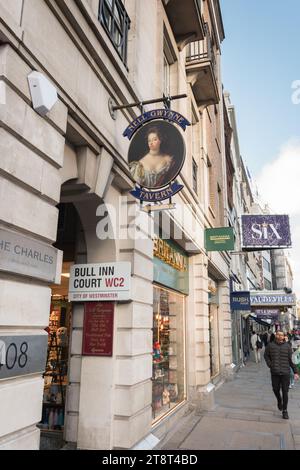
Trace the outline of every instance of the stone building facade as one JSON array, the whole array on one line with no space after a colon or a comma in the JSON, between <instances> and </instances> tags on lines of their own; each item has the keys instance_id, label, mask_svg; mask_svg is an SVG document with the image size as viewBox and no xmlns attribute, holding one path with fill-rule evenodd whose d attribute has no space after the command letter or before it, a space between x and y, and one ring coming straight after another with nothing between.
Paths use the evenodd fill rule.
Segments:
<instances>
[{"instance_id":1,"label":"stone building facade","mask_svg":"<svg viewBox=\"0 0 300 470\"><path fill-rule=\"evenodd\" d=\"M61 299L70 315L65 396L64 417L53 408L44 413L45 382L40 370L16 375L0 377L0 449L37 449L43 434L50 440L51 430L63 431L62 440L80 449L128 449L138 445L150 446L164 437L187 410L212 406L215 383L227 377L231 369L231 322L229 302L229 258L226 253L206 252L204 246L204 228L224 226L227 207L227 193L220 50L224 34L219 1L185 0L184 11L181 0L79 0L0 0L0 137L0 229L31 243L40 243L44 250L56 247L57 266L52 283L43 276L20 269L0 267L0 337L46 337L50 319L55 324L55 296ZM178 179L185 188L173 198L177 209L163 213L160 220L144 212L129 193L134 185L128 166L127 155L129 142L121 135L128 124L140 114L138 106L111 113L111 107L159 97L186 93L188 98L172 102L172 108L188 118L192 124L184 135L187 150L185 163ZM114 303L113 353L112 357L90 357L82 354L84 303L67 303L67 281L71 264L131 262L131 296L129 301ZM170 341L182 351L177 363L181 399L155 405L153 379L153 341L155 326L154 306L157 293L168 302L169 309L180 299L182 309L166 320L180 321L184 328L172 327L181 336ZM184 292L159 282L154 271L155 257L153 242L155 232L159 235L164 224L169 228L173 249L187 259L188 288ZM48 113L40 116L34 108L27 78L34 71L38 71L56 88L58 101ZM153 409L170 404L168 411L155 418ZM115 235L104 237L101 228L109 226Z\"/></svg>"}]
</instances>

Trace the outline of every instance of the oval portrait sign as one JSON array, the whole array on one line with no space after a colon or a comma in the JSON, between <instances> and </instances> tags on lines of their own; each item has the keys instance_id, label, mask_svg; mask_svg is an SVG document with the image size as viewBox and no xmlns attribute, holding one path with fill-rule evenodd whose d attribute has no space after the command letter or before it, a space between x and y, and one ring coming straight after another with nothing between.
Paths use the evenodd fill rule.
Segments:
<instances>
[{"instance_id":1,"label":"oval portrait sign","mask_svg":"<svg viewBox=\"0 0 300 470\"><path fill-rule=\"evenodd\" d=\"M169 185L178 175L184 163L186 150L184 140L179 130L171 123L160 120L154 120L140 128L133 137L129 148L128 159L131 174L136 183L145 188L150 189L158 189Z\"/></svg>"}]
</instances>

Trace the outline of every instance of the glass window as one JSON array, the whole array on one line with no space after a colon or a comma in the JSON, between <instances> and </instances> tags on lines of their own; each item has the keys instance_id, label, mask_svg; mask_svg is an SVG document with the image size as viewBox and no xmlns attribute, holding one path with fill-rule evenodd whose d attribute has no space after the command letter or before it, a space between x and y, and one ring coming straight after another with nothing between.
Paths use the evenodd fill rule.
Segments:
<instances>
[{"instance_id":1,"label":"glass window","mask_svg":"<svg viewBox=\"0 0 300 470\"><path fill-rule=\"evenodd\" d=\"M268 279L264 278L264 285L265 289L270 290L272 290L272 284Z\"/></svg>"},{"instance_id":2,"label":"glass window","mask_svg":"<svg viewBox=\"0 0 300 470\"><path fill-rule=\"evenodd\" d=\"M164 55L164 68L163 73L164 71L163 91L164 95L166 96L170 95L170 65L168 60L165 54Z\"/></svg>"},{"instance_id":3,"label":"glass window","mask_svg":"<svg viewBox=\"0 0 300 470\"><path fill-rule=\"evenodd\" d=\"M264 258L263 259L263 266L266 271L271 272L271 267L269 262Z\"/></svg>"},{"instance_id":4,"label":"glass window","mask_svg":"<svg viewBox=\"0 0 300 470\"><path fill-rule=\"evenodd\" d=\"M127 61L127 45L128 33L130 26L130 20L124 7L121 0L100 0L99 7L99 20L104 27L124 63L128 62Z\"/></svg>"},{"instance_id":5,"label":"glass window","mask_svg":"<svg viewBox=\"0 0 300 470\"><path fill-rule=\"evenodd\" d=\"M186 398L185 363L185 334L184 305L185 297L169 290L154 286L153 327L153 375L152 400L153 418L155 421L162 416L167 413Z\"/></svg>"},{"instance_id":6,"label":"glass window","mask_svg":"<svg viewBox=\"0 0 300 470\"><path fill-rule=\"evenodd\" d=\"M198 167L194 159L192 161L193 180L193 189L196 194L198 191L198 183L197 185L198 177Z\"/></svg>"},{"instance_id":7,"label":"glass window","mask_svg":"<svg viewBox=\"0 0 300 470\"><path fill-rule=\"evenodd\" d=\"M219 326L218 317L218 306L214 304L209 304L209 329L210 351L210 365L211 377L213 378L219 374L220 370L220 362L219 339L219 333L218 324Z\"/></svg>"}]
</instances>

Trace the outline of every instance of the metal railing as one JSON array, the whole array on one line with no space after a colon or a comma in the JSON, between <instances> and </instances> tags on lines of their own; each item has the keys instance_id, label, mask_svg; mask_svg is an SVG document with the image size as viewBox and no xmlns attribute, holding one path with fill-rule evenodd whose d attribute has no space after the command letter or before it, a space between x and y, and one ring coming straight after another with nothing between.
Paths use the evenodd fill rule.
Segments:
<instances>
[{"instance_id":1,"label":"metal railing","mask_svg":"<svg viewBox=\"0 0 300 470\"><path fill-rule=\"evenodd\" d=\"M193 42L188 45L188 51L186 59L188 63L193 62L206 62L209 60L211 61L213 66L216 67L216 62L215 55L213 49L212 42L207 23L203 26L205 27L205 36L203 40Z\"/></svg>"}]
</instances>

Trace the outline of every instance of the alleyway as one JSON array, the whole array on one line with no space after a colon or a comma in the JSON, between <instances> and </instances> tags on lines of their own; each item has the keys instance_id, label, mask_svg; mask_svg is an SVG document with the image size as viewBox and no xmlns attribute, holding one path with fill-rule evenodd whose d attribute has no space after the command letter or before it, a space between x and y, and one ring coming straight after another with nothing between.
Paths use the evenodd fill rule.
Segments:
<instances>
[{"instance_id":1,"label":"alleyway","mask_svg":"<svg viewBox=\"0 0 300 470\"><path fill-rule=\"evenodd\" d=\"M289 392L289 404L288 408L290 420L283 420L271 388L270 373L264 361L257 365L252 359L239 371L234 380L224 383L216 392L216 404L215 409L209 412L200 412L187 417L185 422L161 448L168 450L246 450L271 450L300 449L300 381Z\"/></svg>"}]
</instances>

